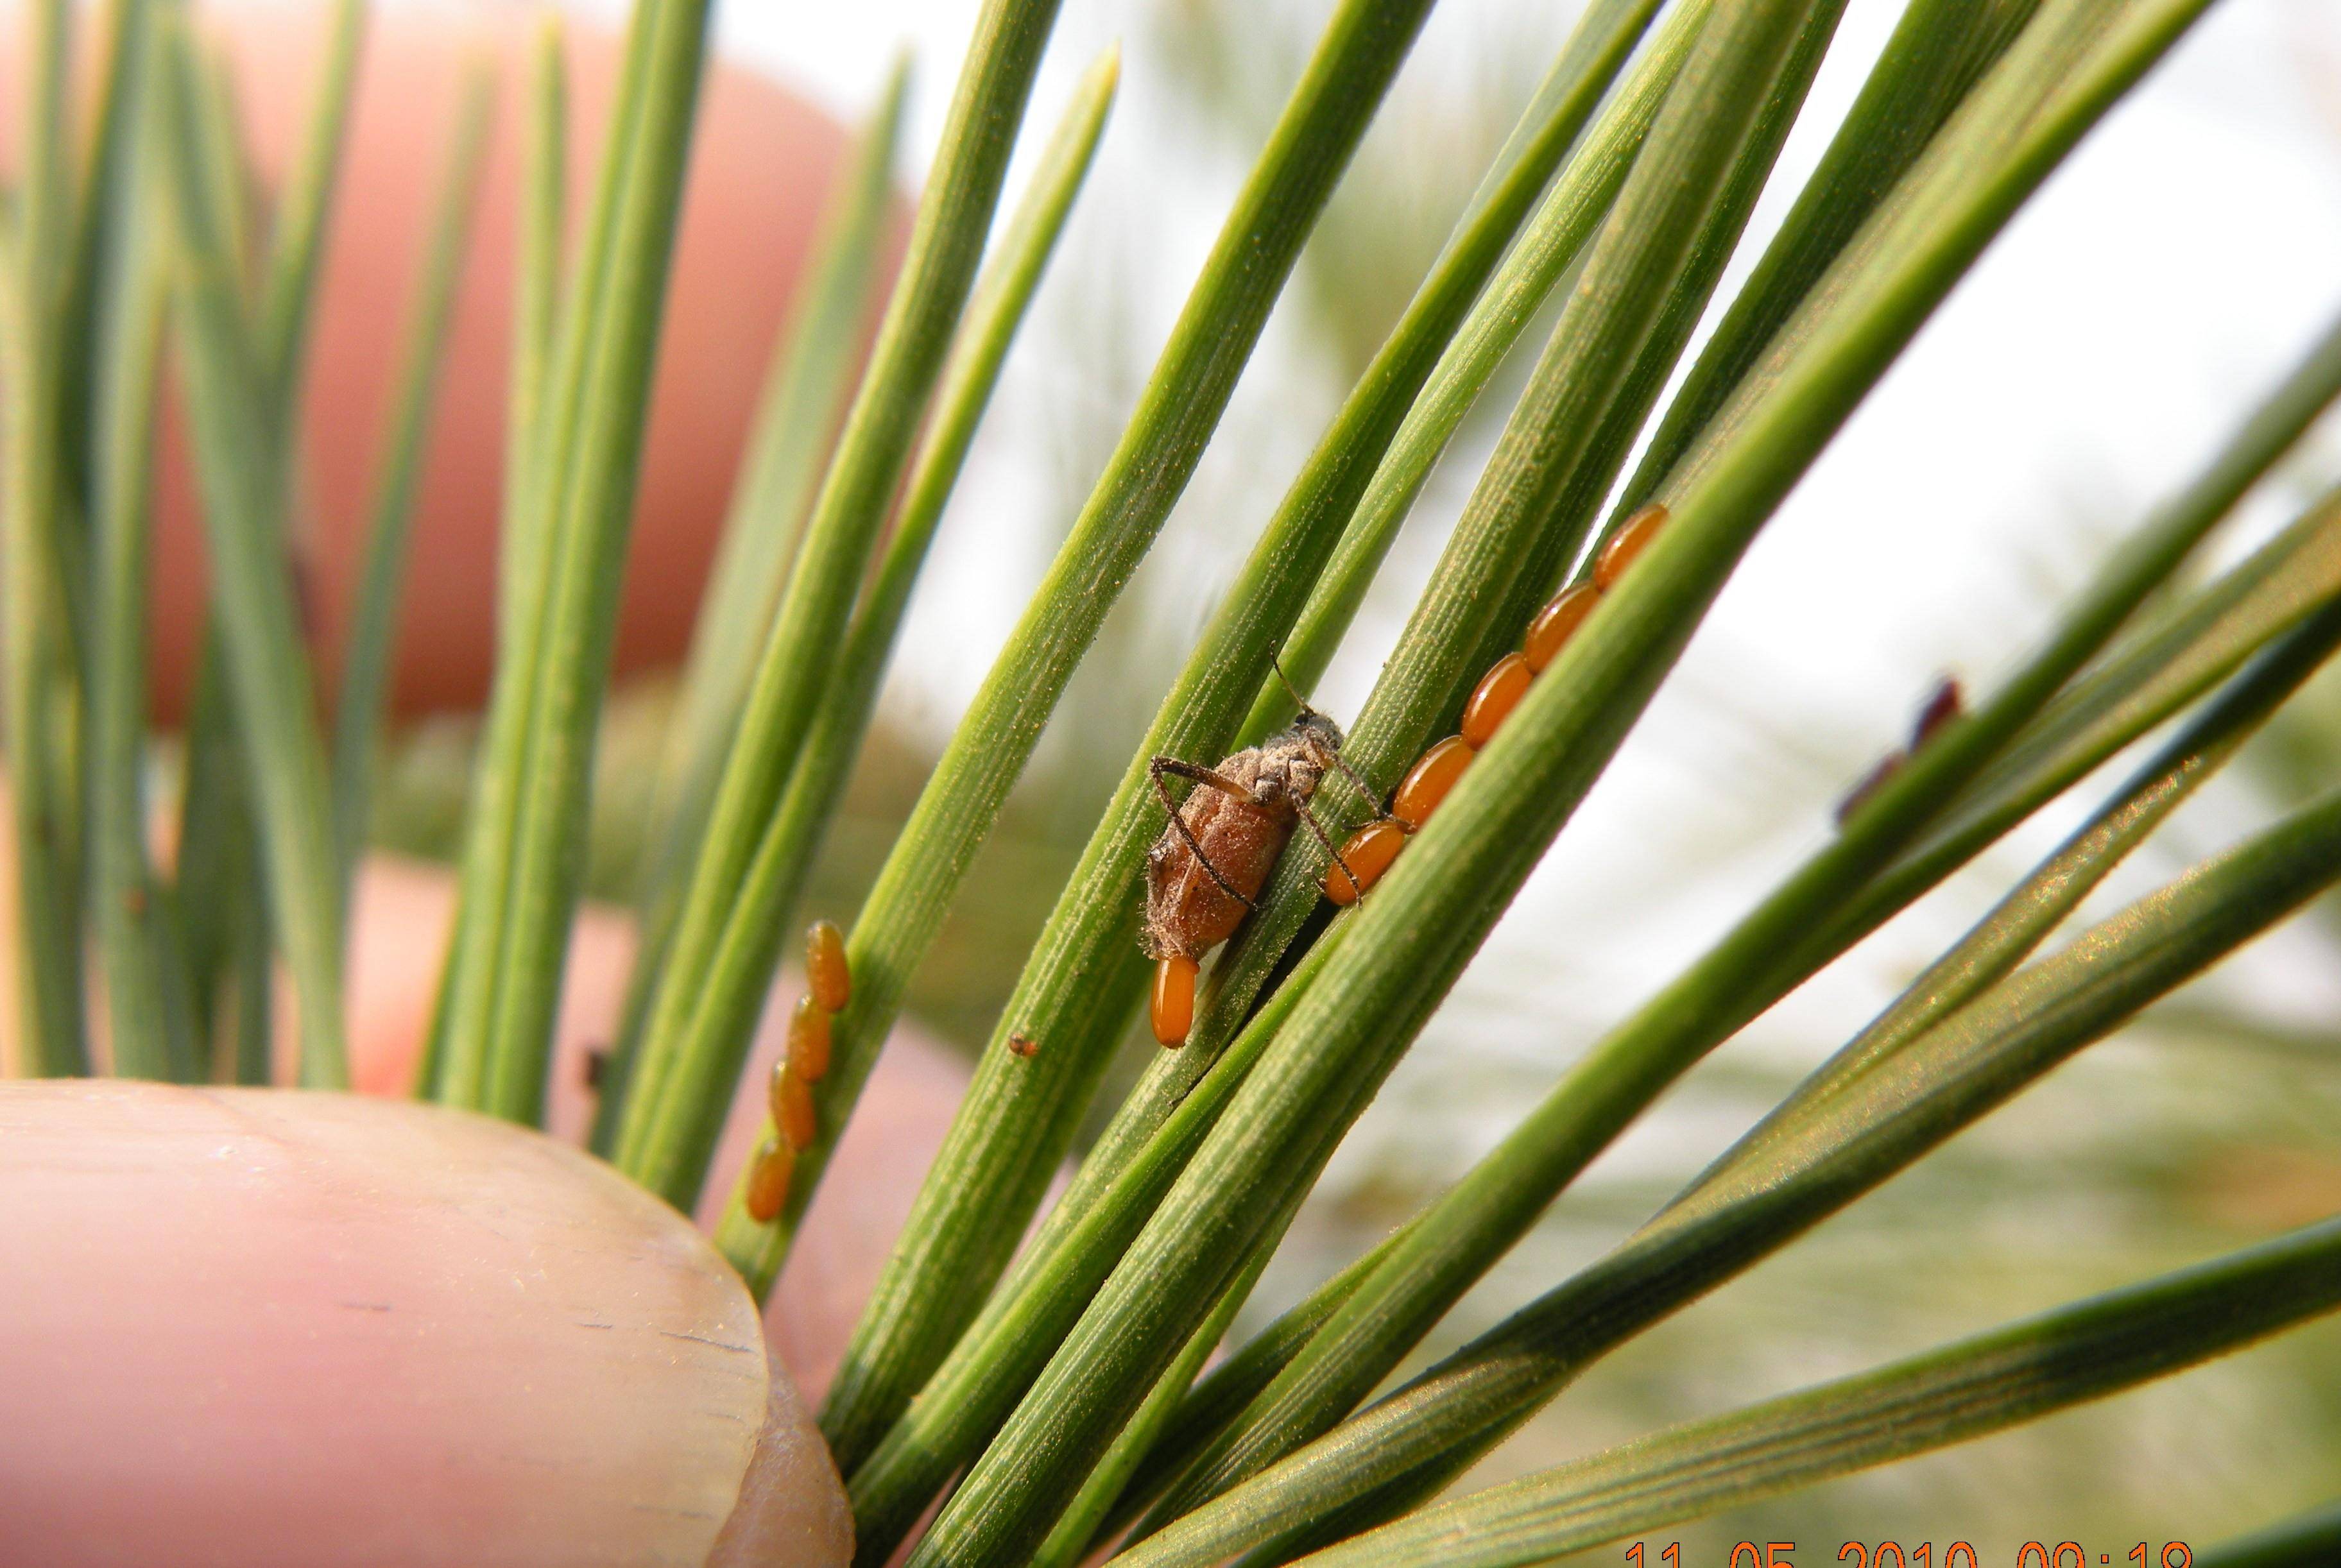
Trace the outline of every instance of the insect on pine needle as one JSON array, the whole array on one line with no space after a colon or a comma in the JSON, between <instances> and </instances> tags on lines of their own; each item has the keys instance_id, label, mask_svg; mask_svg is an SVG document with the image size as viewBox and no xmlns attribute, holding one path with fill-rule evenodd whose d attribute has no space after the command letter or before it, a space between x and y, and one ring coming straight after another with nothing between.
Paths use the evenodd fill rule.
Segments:
<instances>
[{"instance_id":1,"label":"insect on pine needle","mask_svg":"<svg viewBox=\"0 0 2341 1568\"><path fill-rule=\"evenodd\" d=\"M1864 805L1898 774L1910 759L1948 725L1964 714L1962 689L1957 680L1947 677L1938 682L1918 711L1908 747L1889 751L1839 800L1833 814L1840 828Z\"/></svg>"},{"instance_id":2,"label":"insect on pine needle","mask_svg":"<svg viewBox=\"0 0 2341 1568\"><path fill-rule=\"evenodd\" d=\"M1376 797L1339 756L1342 735L1332 720L1293 693L1300 713L1286 731L1225 759L1216 769L1161 754L1151 759L1151 779L1169 817L1162 835L1148 854L1146 908L1140 946L1157 964L1150 1017L1156 1039L1167 1048L1183 1046L1192 1023L1199 960L1234 932L1254 908L1254 900L1276 865L1297 823L1305 823L1337 862L1341 855L1307 805L1328 771L1340 768L1371 799ZM1194 785L1182 804L1172 797L1167 779L1183 778Z\"/></svg>"},{"instance_id":3,"label":"insect on pine needle","mask_svg":"<svg viewBox=\"0 0 2341 1568\"><path fill-rule=\"evenodd\" d=\"M1305 822L1331 858L1320 887L1337 905L1352 905L1388 870L1409 835L1420 828L1598 600L1622 575L1668 519L1668 508L1654 503L1631 515L1598 554L1589 579L1557 596L1530 623L1522 650L1498 661L1476 687L1461 718L1461 732L1429 749L1400 784L1388 809L1336 848L1307 805L1327 771L1339 768L1370 800L1380 798L1341 760L1341 732L1286 683L1301 712L1288 730L1210 769L1166 755L1151 759L1151 774L1169 820L1148 857L1146 912L1140 946L1157 966L1150 1008L1154 1037L1168 1048L1184 1044L1192 1023L1199 960L1240 928L1298 824ZM1168 777L1186 778L1196 785L1182 806L1170 793Z\"/></svg>"}]
</instances>

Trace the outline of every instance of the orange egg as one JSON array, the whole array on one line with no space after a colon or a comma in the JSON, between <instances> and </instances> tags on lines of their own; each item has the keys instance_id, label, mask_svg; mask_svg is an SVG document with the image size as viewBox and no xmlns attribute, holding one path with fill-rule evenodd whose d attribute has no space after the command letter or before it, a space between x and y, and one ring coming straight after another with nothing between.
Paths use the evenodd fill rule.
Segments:
<instances>
[{"instance_id":1,"label":"orange egg","mask_svg":"<svg viewBox=\"0 0 2341 1568\"><path fill-rule=\"evenodd\" d=\"M768 1114L775 1127L782 1124L788 1091L784 1084L792 1076L785 1056L773 1063L767 1083L767 1105Z\"/></svg>"},{"instance_id":2,"label":"orange egg","mask_svg":"<svg viewBox=\"0 0 2341 1568\"><path fill-rule=\"evenodd\" d=\"M762 1225L776 1219L786 1201L793 1171L794 1151L785 1144L768 1137L759 1147L750 1166L744 1197L744 1205L751 1218Z\"/></svg>"},{"instance_id":3,"label":"orange egg","mask_svg":"<svg viewBox=\"0 0 2341 1568\"><path fill-rule=\"evenodd\" d=\"M833 1015L844 1011L851 996L851 978L844 941L839 928L831 921L822 919L808 928L806 942L806 968L812 997L825 1011Z\"/></svg>"},{"instance_id":4,"label":"orange egg","mask_svg":"<svg viewBox=\"0 0 2341 1568\"><path fill-rule=\"evenodd\" d=\"M774 1078L775 1121L782 1137L793 1150L802 1151L813 1142L817 1132L816 1114L811 1087L802 1078L783 1068Z\"/></svg>"},{"instance_id":5,"label":"orange egg","mask_svg":"<svg viewBox=\"0 0 2341 1568\"><path fill-rule=\"evenodd\" d=\"M1523 654L1513 653L1498 661L1481 680L1467 703L1460 723L1461 739L1474 748L1486 746L1528 690L1534 676Z\"/></svg>"},{"instance_id":6,"label":"orange egg","mask_svg":"<svg viewBox=\"0 0 2341 1568\"><path fill-rule=\"evenodd\" d=\"M1397 821L1381 818L1359 829L1341 845L1340 864L1329 866L1320 885L1326 897L1336 905L1350 906L1386 872L1405 843L1407 832Z\"/></svg>"},{"instance_id":7,"label":"orange egg","mask_svg":"<svg viewBox=\"0 0 2341 1568\"><path fill-rule=\"evenodd\" d=\"M1175 1048L1184 1044L1192 1027L1198 965L1194 959L1174 955L1159 959L1151 1001L1151 1022L1156 1040L1166 1047Z\"/></svg>"},{"instance_id":8,"label":"orange egg","mask_svg":"<svg viewBox=\"0 0 2341 1568\"><path fill-rule=\"evenodd\" d=\"M788 1028L785 1060L787 1069L808 1085L818 1083L827 1073L831 1061L832 1031L831 1013L812 996L800 998Z\"/></svg>"},{"instance_id":9,"label":"orange egg","mask_svg":"<svg viewBox=\"0 0 2341 1568\"><path fill-rule=\"evenodd\" d=\"M1592 579L1598 588L1605 590L1614 586L1669 517L1668 508L1655 502L1632 514L1599 551Z\"/></svg>"},{"instance_id":10,"label":"orange egg","mask_svg":"<svg viewBox=\"0 0 2341 1568\"><path fill-rule=\"evenodd\" d=\"M1549 601L1530 622L1521 653L1531 673L1540 673L1559 653L1600 598L1600 590L1588 581L1570 585Z\"/></svg>"},{"instance_id":11,"label":"orange egg","mask_svg":"<svg viewBox=\"0 0 2341 1568\"><path fill-rule=\"evenodd\" d=\"M1392 803L1391 816L1408 828L1420 829L1457 782L1475 754L1475 749L1459 735L1442 740L1424 754L1400 784Z\"/></svg>"}]
</instances>

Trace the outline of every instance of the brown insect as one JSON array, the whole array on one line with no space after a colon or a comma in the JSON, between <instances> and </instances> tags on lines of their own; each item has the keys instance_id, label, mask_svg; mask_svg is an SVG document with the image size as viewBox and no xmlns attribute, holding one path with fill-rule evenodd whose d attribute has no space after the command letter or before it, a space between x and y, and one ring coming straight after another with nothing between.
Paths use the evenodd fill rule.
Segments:
<instances>
[{"instance_id":1,"label":"brown insect","mask_svg":"<svg viewBox=\"0 0 2341 1568\"><path fill-rule=\"evenodd\" d=\"M1903 769L1908 761L1950 722L1964 716L1963 691L1957 680L1947 677L1938 682L1917 714L1908 748L1889 751L1839 801L1835 809L1835 820L1841 827Z\"/></svg>"},{"instance_id":2,"label":"brown insect","mask_svg":"<svg viewBox=\"0 0 2341 1568\"><path fill-rule=\"evenodd\" d=\"M1167 1047L1183 1044L1191 1027L1198 960L1240 926L1299 821L1307 824L1331 857L1320 884L1327 898L1338 905L1355 904L1395 860L1409 835L1421 827L1603 594L1613 588L1669 519L1669 509L1654 502L1632 513L1597 553L1588 578L1557 595L1530 622L1520 651L1501 658L1483 677L1465 707L1459 733L1429 749L1400 785L1387 813L1360 827L1337 849L1307 806L1325 773L1338 767L1370 799L1379 799L1340 759L1339 729L1302 702L1300 716L1286 733L1208 769L1168 756L1152 759L1153 780L1170 820L1148 858L1148 906L1141 947L1158 962L1150 1013L1155 1036ZM1183 808L1173 801L1164 779L1174 774L1197 783Z\"/></svg>"},{"instance_id":3,"label":"brown insect","mask_svg":"<svg viewBox=\"0 0 2341 1568\"><path fill-rule=\"evenodd\" d=\"M1340 758L1340 732L1329 718L1305 706L1290 728L1263 743L1227 757L1215 769L1165 755L1153 758L1150 772L1169 819L1161 837L1148 854L1146 909L1140 946L1157 964L1151 1011L1154 1037L1167 1047L1183 1045L1191 1026L1199 959L1233 933L1246 917L1299 822L1304 822L1336 859L1340 853L1307 806L1325 774L1335 768L1350 772ZM1167 779L1184 778L1195 785L1182 804L1172 798Z\"/></svg>"}]
</instances>

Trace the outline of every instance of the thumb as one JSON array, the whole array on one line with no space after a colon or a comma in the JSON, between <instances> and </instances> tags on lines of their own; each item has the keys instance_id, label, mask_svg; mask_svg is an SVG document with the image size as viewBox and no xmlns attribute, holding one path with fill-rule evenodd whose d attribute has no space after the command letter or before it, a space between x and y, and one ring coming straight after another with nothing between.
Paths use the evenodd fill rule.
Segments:
<instances>
[{"instance_id":1,"label":"thumb","mask_svg":"<svg viewBox=\"0 0 2341 1568\"><path fill-rule=\"evenodd\" d=\"M836 1474L784 1374L769 1369L754 1305L730 1268L681 1217L583 1155L534 1134L469 1114L351 1097L83 1082L0 1084L0 1379L19 1418L0 1424L0 1563L304 1564L845 1563L851 1533Z\"/></svg>"}]
</instances>

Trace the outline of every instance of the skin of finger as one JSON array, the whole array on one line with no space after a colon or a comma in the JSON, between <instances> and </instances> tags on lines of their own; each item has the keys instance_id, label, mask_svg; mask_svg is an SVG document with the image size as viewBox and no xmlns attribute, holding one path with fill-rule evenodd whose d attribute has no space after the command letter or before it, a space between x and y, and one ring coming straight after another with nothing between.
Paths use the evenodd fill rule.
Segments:
<instances>
[{"instance_id":1,"label":"skin of finger","mask_svg":"<svg viewBox=\"0 0 2341 1568\"><path fill-rule=\"evenodd\" d=\"M964 1058L906 1025L897 1027L857 1107L767 1305L767 1331L772 1348L807 1397L817 1402L832 1379L855 1323L958 1107L969 1077ZM409 1093L453 906L452 885L443 868L387 856L369 860L359 881L350 979L352 1068L360 1091L395 1096ZM594 1107L584 1072L587 1055L611 1039L633 953L632 923L614 911L589 907L581 912L573 935L548 1108L548 1126L557 1138L582 1140ZM699 1217L711 1229L764 1126L763 1087L784 1047L786 1020L804 984L790 970L776 980L712 1168ZM284 1029L293 1027L288 992L278 998Z\"/></svg>"},{"instance_id":2,"label":"skin of finger","mask_svg":"<svg viewBox=\"0 0 2341 1568\"><path fill-rule=\"evenodd\" d=\"M413 283L436 176L435 131L451 124L465 52L484 48L499 65L501 96L416 522L412 591L403 604L396 686L403 710L476 704L484 694L492 651L493 571L511 296L523 62L533 21L520 11L476 7L379 11L370 21L340 200L325 254L296 519L310 611L329 673L354 587L374 444L394 372L399 310ZM683 644L766 358L801 273L814 216L829 195L846 137L832 119L755 74L718 63L707 77L676 255L616 655L620 670L671 662ZM800 1247L809 1262L791 1269L772 1298L776 1319L806 1297L808 1325L787 1335L791 1360L823 1385L859 1298L914 1196L916 1166L937 1146L966 1075L954 1057L911 1036L898 1042L865 1097L872 1131L850 1136ZM244 128L263 182L279 182L297 146L324 25L324 6L261 2L212 14L235 63ZM403 1096L443 952L443 926L371 918L361 908L353 1010L360 1086ZM204 583L200 540L177 421L165 402L154 622L158 709L175 717L192 681ZM606 1038L625 959L625 927L588 915L580 921L551 1121L573 1133L591 1112L577 1069L587 1038ZM573 18L568 35L572 115L569 156L572 220L587 199L620 47L609 31ZM735 1109L709 1191L725 1195L755 1133L752 1094ZM0 81L20 76L21 32L0 26ZM15 1059L14 1001L0 1010L0 1073ZM767 1027L747 1083L760 1082L780 1044ZM0 114L0 167L13 166L14 120Z\"/></svg>"},{"instance_id":3,"label":"skin of finger","mask_svg":"<svg viewBox=\"0 0 2341 1568\"><path fill-rule=\"evenodd\" d=\"M0 1381L18 1418L0 1424L0 1561L45 1563L696 1563L705 1561L758 1454L766 1465L752 1522L763 1561L845 1562L850 1531L833 1470L793 1400L774 1400L752 1302L719 1255L668 1210L595 1162L553 1140L479 1116L355 1097L77 1082L0 1085ZM771 1413L785 1430L760 1440Z\"/></svg>"},{"instance_id":4,"label":"skin of finger","mask_svg":"<svg viewBox=\"0 0 2341 1568\"><path fill-rule=\"evenodd\" d=\"M828 1387L856 1321L962 1097L970 1075L963 1058L907 1025L898 1025L860 1100L767 1305L766 1327L772 1348L809 1399L817 1403ZM409 1097L454 907L452 883L444 868L380 855L364 863L356 885L348 991L352 1072L360 1093L395 1098ZM620 1009L633 948L632 922L616 912L587 906L575 922L560 1015L548 1110L550 1131L566 1142L582 1140L594 1103L585 1083L585 1057L608 1042ZM786 1017L802 982L786 972L776 982L714 1158L700 1217L711 1228L763 1127L761 1089L784 1049ZM15 904L0 898L0 1077L15 1070L17 1027L13 962ZM291 989L279 976L278 1037L294 1037ZM13 843L0 833L0 888L14 885Z\"/></svg>"},{"instance_id":5,"label":"skin of finger","mask_svg":"<svg viewBox=\"0 0 2341 1568\"><path fill-rule=\"evenodd\" d=\"M806 1402L784 1370L772 1375L766 1419L735 1503L707 1559L708 1568L772 1568L776 1564L843 1563L851 1560L852 1539L851 1510L831 1455ZM807 1484L816 1475L831 1484Z\"/></svg>"},{"instance_id":6,"label":"skin of finger","mask_svg":"<svg viewBox=\"0 0 2341 1568\"><path fill-rule=\"evenodd\" d=\"M329 690L354 600L373 487L405 325L468 55L483 50L498 65L499 101L415 516L411 591L402 606L393 701L402 713L478 707L491 670L495 560L528 52L533 8L377 7L368 25L342 185L327 242L307 385L295 538L311 626ZM705 78L662 332L614 658L619 672L671 665L682 652L768 361L842 156L847 134L829 115L753 72L718 61ZM329 6L270 3L220 6L212 15L232 50L252 159L264 184L275 189L297 154ZM184 713L205 594L200 532L181 422L166 408L152 618L157 710L167 720ZM576 17L567 25L571 118L568 160L572 234L583 221L610 108L622 41L603 25Z\"/></svg>"}]
</instances>

